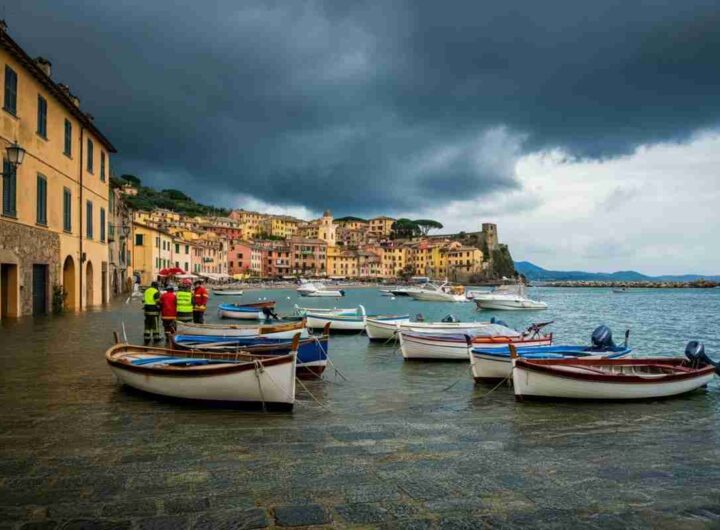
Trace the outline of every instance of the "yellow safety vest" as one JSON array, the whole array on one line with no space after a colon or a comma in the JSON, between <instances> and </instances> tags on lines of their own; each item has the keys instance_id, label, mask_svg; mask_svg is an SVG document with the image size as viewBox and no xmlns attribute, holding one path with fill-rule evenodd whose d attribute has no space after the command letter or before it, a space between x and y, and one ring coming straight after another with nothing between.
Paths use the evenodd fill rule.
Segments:
<instances>
[{"instance_id":1,"label":"yellow safety vest","mask_svg":"<svg viewBox=\"0 0 720 530\"><path fill-rule=\"evenodd\" d=\"M176 293L177 303L177 313L192 313L193 309L192 300L192 292L182 290Z\"/></svg>"},{"instance_id":2,"label":"yellow safety vest","mask_svg":"<svg viewBox=\"0 0 720 530\"><path fill-rule=\"evenodd\" d=\"M144 304L147 306L155 306L157 303L157 296L159 295L159 291L153 287L150 287L145 290L144 295Z\"/></svg>"}]
</instances>

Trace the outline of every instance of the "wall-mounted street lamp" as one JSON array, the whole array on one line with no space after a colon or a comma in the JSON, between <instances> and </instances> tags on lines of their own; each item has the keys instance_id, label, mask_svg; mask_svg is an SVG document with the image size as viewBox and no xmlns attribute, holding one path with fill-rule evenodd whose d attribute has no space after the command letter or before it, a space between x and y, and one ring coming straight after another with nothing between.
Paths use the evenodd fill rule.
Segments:
<instances>
[{"instance_id":1,"label":"wall-mounted street lamp","mask_svg":"<svg viewBox=\"0 0 720 530\"><path fill-rule=\"evenodd\" d=\"M21 165L24 159L26 153L25 149L21 147L15 142L6 148L6 156L9 163L15 168ZM4 173L0 173L0 174L4 175Z\"/></svg>"},{"instance_id":2,"label":"wall-mounted street lamp","mask_svg":"<svg viewBox=\"0 0 720 530\"><path fill-rule=\"evenodd\" d=\"M21 147L16 142L6 148L8 162L16 167L22 164L26 153L25 149Z\"/></svg>"}]
</instances>

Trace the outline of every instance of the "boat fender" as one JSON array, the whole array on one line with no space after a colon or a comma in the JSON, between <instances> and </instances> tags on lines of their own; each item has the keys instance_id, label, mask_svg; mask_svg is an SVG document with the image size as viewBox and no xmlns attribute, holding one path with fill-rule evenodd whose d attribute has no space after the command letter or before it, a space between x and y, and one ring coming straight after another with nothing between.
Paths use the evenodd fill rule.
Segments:
<instances>
[{"instance_id":1,"label":"boat fender","mask_svg":"<svg viewBox=\"0 0 720 530\"><path fill-rule=\"evenodd\" d=\"M610 328L604 325L601 325L594 330L591 336L591 342L594 349L602 350L606 350L614 348L615 346Z\"/></svg>"},{"instance_id":2,"label":"boat fender","mask_svg":"<svg viewBox=\"0 0 720 530\"><path fill-rule=\"evenodd\" d=\"M442 319L441 322L446 323L455 323L460 321L454 315L450 314L449 314Z\"/></svg>"}]
</instances>

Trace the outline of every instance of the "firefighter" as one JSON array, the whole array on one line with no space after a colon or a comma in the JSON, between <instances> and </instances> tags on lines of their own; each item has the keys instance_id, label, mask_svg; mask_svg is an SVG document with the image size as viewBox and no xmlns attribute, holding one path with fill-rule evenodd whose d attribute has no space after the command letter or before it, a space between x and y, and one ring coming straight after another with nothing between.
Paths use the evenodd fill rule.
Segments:
<instances>
[{"instance_id":1,"label":"firefighter","mask_svg":"<svg viewBox=\"0 0 720 530\"><path fill-rule=\"evenodd\" d=\"M143 299L145 320L144 323L144 342L146 345L151 342L158 342L161 340L160 323L160 310L158 303L160 296L157 282L152 282L150 287L145 290Z\"/></svg>"},{"instance_id":2,"label":"firefighter","mask_svg":"<svg viewBox=\"0 0 720 530\"><path fill-rule=\"evenodd\" d=\"M180 289L176 295L177 301L177 321L182 322L191 322L193 319L193 296L191 292L191 282L188 278L181 282Z\"/></svg>"},{"instance_id":3,"label":"firefighter","mask_svg":"<svg viewBox=\"0 0 720 530\"><path fill-rule=\"evenodd\" d=\"M208 292L203 285L203 281L198 279L195 283L195 288L193 294L193 323L204 323L204 316L209 298Z\"/></svg>"},{"instance_id":4,"label":"firefighter","mask_svg":"<svg viewBox=\"0 0 720 530\"><path fill-rule=\"evenodd\" d=\"M175 334L176 329L177 307L177 298L174 292L174 288L171 284L159 299L160 312L167 343L171 343L171 336Z\"/></svg>"}]
</instances>

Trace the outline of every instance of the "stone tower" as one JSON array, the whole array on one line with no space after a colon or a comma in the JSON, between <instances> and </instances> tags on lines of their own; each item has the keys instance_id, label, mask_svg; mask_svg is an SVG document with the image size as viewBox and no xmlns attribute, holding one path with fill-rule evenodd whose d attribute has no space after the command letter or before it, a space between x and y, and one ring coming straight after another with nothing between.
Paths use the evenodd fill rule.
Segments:
<instances>
[{"instance_id":1,"label":"stone tower","mask_svg":"<svg viewBox=\"0 0 720 530\"><path fill-rule=\"evenodd\" d=\"M493 223L482 223L482 232L483 238L487 246L487 248L491 253L498 246L498 242L497 225Z\"/></svg>"},{"instance_id":2,"label":"stone tower","mask_svg":"<svg viewBox=\"0 0 720 530\"><path fill-rule=\"evenodd\" d=\"M332 215L330 211L326 210L319 222L318 238L326 242L329 247L334 247L336 244L336 233L337 225L334 224Z\"/></svg>"}]
</instances>

